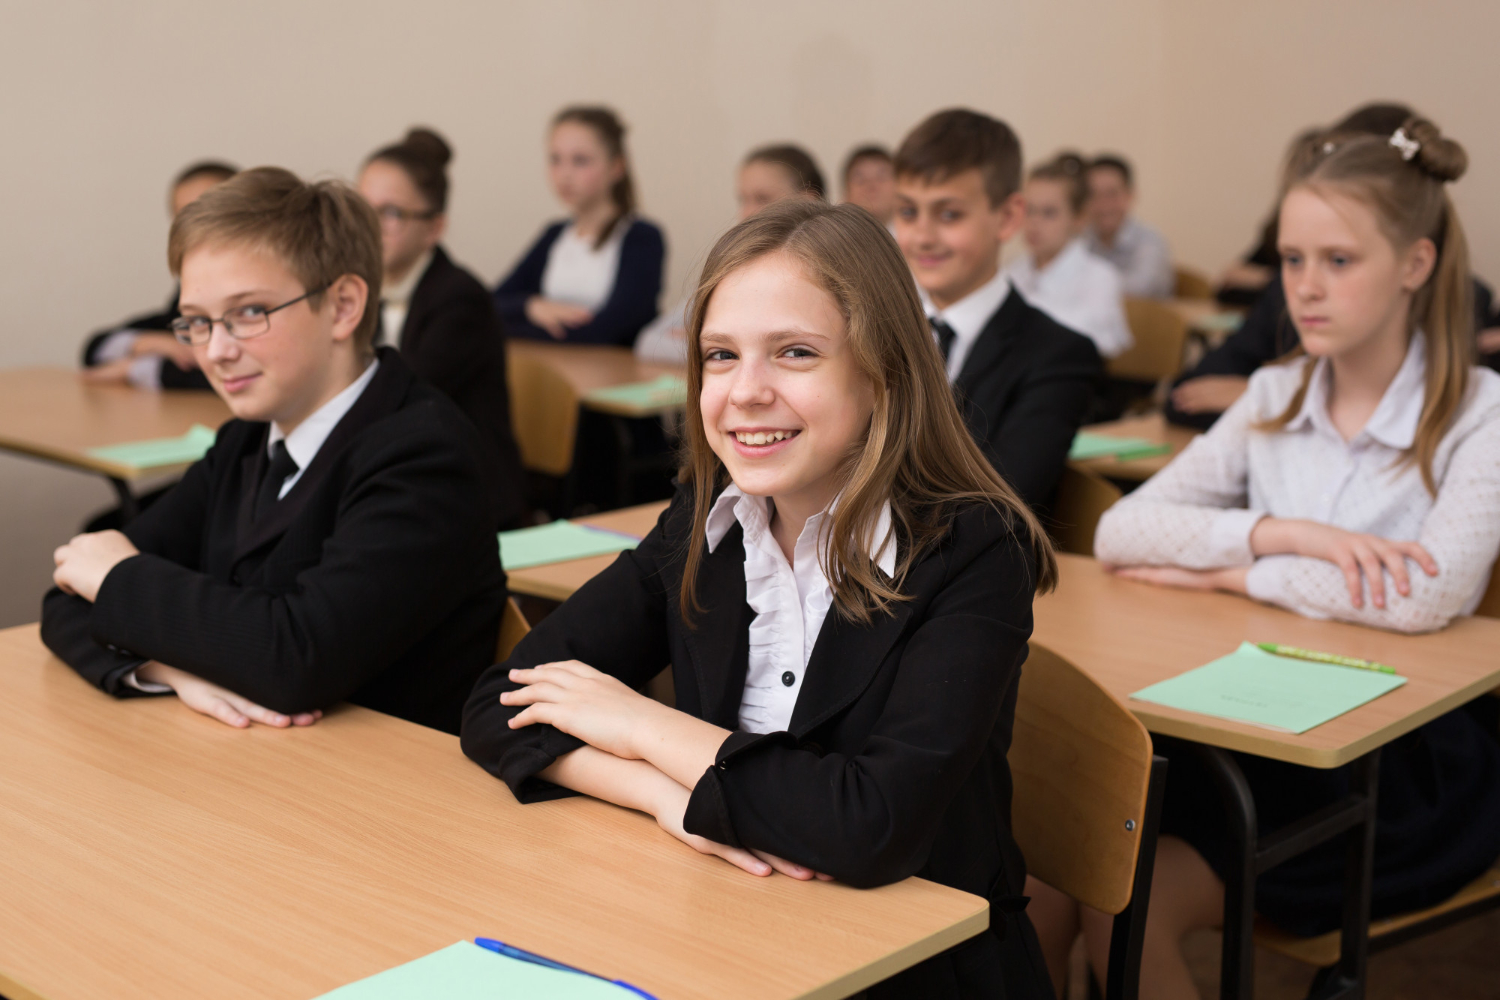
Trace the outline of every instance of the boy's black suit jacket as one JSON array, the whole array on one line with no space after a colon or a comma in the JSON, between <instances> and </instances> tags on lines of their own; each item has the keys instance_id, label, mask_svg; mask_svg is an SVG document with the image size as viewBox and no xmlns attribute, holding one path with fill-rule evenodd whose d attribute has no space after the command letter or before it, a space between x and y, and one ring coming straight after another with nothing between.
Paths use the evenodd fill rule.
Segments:
<instances>
[{"instance_id":1,"label":"boy's black suit jacket","mask_svg":"<svg viewBox=\"0 0 1500 1000\"><path fill-rule=\"evenodd\" d=\"M1040 511L1050 504L1076 433L1104 376L1104 367L1092 340L1063 326L1032 306L1013 287L974 343L953 386L967 427L993 465L1030 506Z\"/></svg>"},{"instance_id":2,"label":"boy's black suit jacket","mask_svg":"<svg viewBox=\"0 0 1500 1000\"><path fill-rule=\"evenodd\" d=\"M481 431L489 473L494 477L501 505L500 526L509 527L524 515L524 472L512 432L507 378L505 336L490 293L472 274L455 264L440 246L434 248L430 264L413 290L402 331L383 331L390 340L398 337L401 357L416 375L445 392Z\"/></svg>"},{"instance_id":3,"label":"boy's black suit jacket","mask_svg":"<svg viewBox=\"0 0 1500 1000\"><path fill-rule=\"evenodd\" d=\"M381 348L378 372L286 496L255 520L252 501L267 467L267 423L231 420L220 429L216 444L170 492L124 529L141 554L122 561L108 574L93 604L53 588L43 601L42 636L49 648L93 684L116 696L137 694L123 678L148 658L185 670L282 713L304 712L346 700L450 732L457 732L463 703L481 670L492 662L506 587L495 537L495 499L484 487L473 428L444 396L416 379L393 350Z\"/></svg>"},{"instance_id":4,"label":"boy's black suit jacket","mask_svg":"<svg viewBox=\"0 0 1500 1000\"><path fill-rule=\"evenodd\" d=\"M997 513L974 505L952 518L949 532L912 569L901 589L912 598L863 626L831 610L817 638L788 730L763 736L734 731L695 787L685 816L687 830L723 843L771 852L864 888L918 875L986 897L993 902L991 930L871 990L871 997L1051 996L1029 923L1018 906L1026 871L1009 826L1011 782L1007 761L1019 676L1032 626L1033 558ZM681 619L678 598L692 513L689 491L681 490L651 533L534 628L506 662L485 672L466 707L461 746L469 757L506 782L522 802L571 794L535 776L581 742L548 725L506 728L517 709L498 704L511 668L577 658L638 688L670 662L679 710L735 731L748 664L748 629L755 615L747 603L742 529L736 524L701 565L698 594L705 609L690 628Z\"/></svg>"}]
</instances>

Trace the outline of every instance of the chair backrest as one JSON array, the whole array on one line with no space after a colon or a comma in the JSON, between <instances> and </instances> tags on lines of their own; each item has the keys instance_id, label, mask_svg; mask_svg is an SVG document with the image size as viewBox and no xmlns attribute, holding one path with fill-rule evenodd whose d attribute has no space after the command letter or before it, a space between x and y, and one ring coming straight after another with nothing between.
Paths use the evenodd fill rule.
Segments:
<instances>
[{"instance_id":1,"label":"chair backrest","mask_svg":"<svg viewBox=\"0 0 1500 1000\"><path fill-rule=\"evenodd\" d=\"M1120 702L1067 660L1033 641L1022 672L1009 760L1014 785L1012 827L1031 874L1080 902L1107 913L1118 914L1130 905L1147 813L1153 756L1151 739L1144 726Z\"/></svg>"},{"instance_id":2,"label":"chair backrest","mask_svg":"<svg viewBox=\"0 0 1500 1000\"><path fill-rule=\"evenodd\" d=\"M513 433L526 468L558 477L565 476L572 465L579 413L579 400L572 386L555 370L527 352L514 351L509 354L507 370Z\"/></svg>"},{"instance_id":3,"label":"chair backrest","mask_svg":"<svg viewBox=\"0 0 1500 1000\"><path fill-rule=\"evenodd\" d=\"M1088 556L1093 555L1093 542L1097 524L1102 514L1123 496L1122 491L1099 474L1091 470L1068 465L1064 469L1049 518L1053 538L1058 549L1065 552Z\"/></svg>"},{"instance_id":4,"label":"chair backrest","mask_svg":"<svg viewBox=\"0 0 1500 1000\"><path fill-rule=\"evenodd\" d=\"M494 663L501 663L509 658L514 648L530 630L530 626L513 598L508 597L503 610Z\"/></svg>"},{"instance_id":5,"label":"chair backrest","mask_svg":"<svg viewBox=\"0 0 1500 1000\"><path fill-rule=\"evenodd\" d=\"M1199 271L1178 265L1174 269L1174 297L1181 299L1214 299L1215 289L1211 281Z\"/></svg>"},{"instance_id":6,"label":"chair backrest","mask_svg":"<svg viewBox=\"0 0 1500 1000\"><path fill-rule=\"evenodd\" d=\"M1134 341L1133 347L1106 363L1107 372L1113 377L1144 381L1156 381L1176 375L1181 368L1184 348L1188 333L1187 323L1179 313L1164 302L1150 299L1128 298L1124 302L1127 319Z\"/></svg>"},{"instance_id":7,"label":"chair backrest","mask_svg":"<svg viewBox=\"0 0 1500 1000\"><path fill-rule=\"evenodd\" d=\"M1500 618L1500 559L1497 560L1493 567L1486 590L1474 614L1482 616Z\"/></svg>"}]
</instances>

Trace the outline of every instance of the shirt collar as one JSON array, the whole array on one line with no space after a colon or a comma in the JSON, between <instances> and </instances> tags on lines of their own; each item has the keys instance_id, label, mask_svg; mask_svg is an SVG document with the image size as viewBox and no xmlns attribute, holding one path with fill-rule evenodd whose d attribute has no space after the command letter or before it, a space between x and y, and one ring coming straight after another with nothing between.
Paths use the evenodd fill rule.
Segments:
<instances>
[{"instance_id":1,"label":"shirt collar","mask_svg":"<svg viewBox=\"0 0 1500 1000\"><path fill-rule=\"evenodd\" d=\"M1419 329L1411 337L1403 362L1360 435L1365 435L1394 450L1404 451L1413 445L1425 400L1425 335ZM1329 360L1321 357L1316 362L1301 408L1286 426L1288 430L1299 430L1312 426L1336 434L1328 413L1328 390L1332 375Z\"/></svg>"},{"instance_id":2,"label":"shirt collar","mask_svg":"<svg viewBox=\"0 0 1500 1000\"><path fill-rule=\"evenodd\" d=\"M334 428L352 407L372 380L381 363L375 359L356 380L304 420L289 434L285 434L277 424L271 423L267 444L268 454L278 441L285 440L288 453L299 469L306 469Z\"/></svg>"},{"instance_id":3,"label":"shirt collar","mask_svg":"<svg viewBox=\"0 0 1500 1000\"><path fill-rule=\"evenodd\" d=\"M769 530L769 503L767 498L745 494L735 485L731 484L716 499L705 522L705 532L709 553L714 551L737 520L747 532ZM890 504L887 500L882 505L872 537L866 544L866 552L870 555L875 547L874 539L880 539L876 564L889 577L894 577L897 557ZM802 531L817 530L826 512L822 512L809 519ZM830 506L830 512L838 503L837 497Z\"/></svg>"},{"instance_id":4,"label":"shirt collar","mask_svg":"<svg viewBox=\"0 0 1500 1000\"><path fill-rule=\"evenodd\" d=\"M1010 287L1009 280L1002 270L988 282L958 301L942 309L938 309L924 290L919 289L924 308L929 318L941 319L951 327L961 343L970 343L977 338L991 317L1005 301Z\"/></svg>"},{"instance_id":5,"label":"shirt collar","mask_svg":"<svg viewBox=\"0 0 1500 1000\"><path fill-rule=\"evenodd\" d=\"M415 289L431 263L435 251L429 249L417 260L405 276L397 283L385 286L382 290L381 300L387 304L408 304Z\"/></svg>"}]
</instances>

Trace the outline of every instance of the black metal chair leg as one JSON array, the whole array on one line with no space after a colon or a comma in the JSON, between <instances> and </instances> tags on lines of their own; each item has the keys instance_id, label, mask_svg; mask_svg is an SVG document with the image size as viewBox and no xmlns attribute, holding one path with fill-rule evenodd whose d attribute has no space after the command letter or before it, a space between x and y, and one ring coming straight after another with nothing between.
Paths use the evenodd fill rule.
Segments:
<instances>
[{"instance_id":1,"label":"black metal chair leg","mask_svg":"<svg viewBox=\"0 0 1500 1000\"><path fill-rule=\"evenodd\" d=\"M1216 779L1228 819L1232 853L1226 877L1220 996L1224 1000L1249 1000L1253 997L1255 888L1258 818L1252 792L1241 770L1228 751L1198 744L1197 749Z\"/></svg>"}]
</instances>

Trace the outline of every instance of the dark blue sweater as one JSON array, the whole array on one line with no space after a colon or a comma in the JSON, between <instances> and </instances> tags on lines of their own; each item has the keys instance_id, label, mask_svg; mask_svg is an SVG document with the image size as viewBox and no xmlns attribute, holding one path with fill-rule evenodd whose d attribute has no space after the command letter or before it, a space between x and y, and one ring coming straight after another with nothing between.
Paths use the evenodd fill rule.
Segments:
<instances>
[{"instance_id":1,"label":"dark blue sweater","mask_svg":"<svg viewBox=\"0 0 1500 1000\"><path fill-rule=\"evenodd\" d=\"M609 297L590 322L567 331L565 342L632 345L639 331L656 316L658 298L662 284L665 247L661 231L652 223L635 218L623 236L617 273ZM550 224L493 293L508 336L548 341L555 338L529 321L524 312L527 300L541 293L542 278L551 248L567 224L566 220Z\"/></svg>"}]
</instances>

